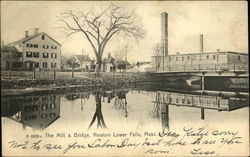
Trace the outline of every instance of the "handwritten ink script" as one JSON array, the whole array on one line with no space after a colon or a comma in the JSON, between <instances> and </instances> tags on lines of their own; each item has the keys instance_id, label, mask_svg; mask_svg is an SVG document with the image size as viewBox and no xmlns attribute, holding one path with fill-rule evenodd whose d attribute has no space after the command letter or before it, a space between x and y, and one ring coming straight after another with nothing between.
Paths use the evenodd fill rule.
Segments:
<instances>
[{"instance_id":1,"label":"handwritten ink script","mask_svg":"<svg viewBox=\"0 0 250 157\"><path fill-rule=\"evenodd\" d=\"M217 150L226 147L230 147L244 143L243 142L243 138L238 131L236 132L224 130L209 130L205 128L199 128L185 127L178 132L167 129L165 129L159 132L139 132L109 133L99 133L95 132L91 133L57 133L55 134L47 133L39 135L26 135L25 141L19 141L14 139L7 142L8 149L17 150L17 149L24 150L33 150L37 151L42 150L53 151L57 151L62 154L66 154L77 150L84 151L90 149L118 149L122 152L122 149L139 149L143 150L142 154L149 155L170 155L175 154L175 147L178 147L178 151L183 148L187 148L187 155L192 155L196 156L203 155L213 156L214 155L218 155ZM48 139L54 139L56 138L59 140L53 140L53 142L48 142ZM64 140L64 142L59 142L60 140Z\"/></svg>"}]
</instances>

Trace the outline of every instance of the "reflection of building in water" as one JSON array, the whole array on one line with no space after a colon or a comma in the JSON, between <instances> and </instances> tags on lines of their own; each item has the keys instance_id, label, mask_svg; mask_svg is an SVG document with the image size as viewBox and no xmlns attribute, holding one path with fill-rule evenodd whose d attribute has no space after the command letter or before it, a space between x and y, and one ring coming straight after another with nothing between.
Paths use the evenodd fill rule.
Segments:
<instances>
[{"instance_id":1,"label":"reflection of building in water","mask_svg":"<svg viewBox=\"0 0 250 157\"><path fill-rule=\"evenodd\" d=\"M82 98L85 99L89 99L90 93L88 92L83 92L85 93L81 93L75 94L77 93L71 94L66 94L65 97L67 100L72 101Z\"/></svg>"},{"instance_id":2,"label":"reflection of building in water","mask_svg":"<svg viewBox=\"0 0 250 157\"><path fill-rule=\"evenodd\" d=\"M221 96L198 95L192 94L175 93L171 92L158 92L156 93L160 93L155 96L159 96L163 103L169 104L172 105L180 106L195 107L209 109L213 109L221 111L229 111L247 106L247 100L243 98L239 98L235 97L225 98Z\"/></svg>"},{"instance_id":3,"label":"reflection of building in water","mask_svg":"<svg viewBox=\"0 0 250 157\"><path fill-rule=\"evenodd\" d=\"M4 105L6 109L4 115L5 116L20 123L22 123L24 128L28 126L32 128L42 130L46 128L60 117L60 96L52 95L45 95L41 96L28 96L20 98L7 99L3 100L5 103Z\"/></svg>"},{"instance_id":4,"label":"reflection of building in water","mask_svg":"<svg viewBox=\"0 0 250 157\"><path fill-rule=\"evenodd\" d=\"M126 90L122 90L120 91L116 91L115 94L115 100L114 105L117 110L121 110L125 117L129 116L128 115L127 107L127 103L126 94L130 91Z\"/></svg>"},{"instance_id":5,"label":"reflection of building in water","mask_svg":"<svg viewBox=\"0 0 250 157\"><path fill-rule=\"evenodd\" d=\"M248 106L248 100L245 98L229 97L228 98L220 96L202 95L188 94L178 93L168 92L164 92L160 91L162 92L156 92L156 98L154 102L156 106L160 107L161 106L165 107L167 105L183 106L190 107L201 108L201 119L205 119L205 109L212 109L220 111L229 111L237 109ZM158 110L160 109L156 109L157 107L155 107L154 113L157 115L159 111ZM168 112L168 109L165 110ZM168 119L168 117L165 118Z\"/></svg>"},{"instance_id":6,"label":"reflection of building in water","mask_svg":"<svg viewBox=\"0 0 250 157\"><path fill-rule=\"evenodd\" d=\"M115 91L107 91L103 93L103 102L106 97L107 97L108 101L109 104L111 101L115 96Z\"/></svg>"}]
</instances>

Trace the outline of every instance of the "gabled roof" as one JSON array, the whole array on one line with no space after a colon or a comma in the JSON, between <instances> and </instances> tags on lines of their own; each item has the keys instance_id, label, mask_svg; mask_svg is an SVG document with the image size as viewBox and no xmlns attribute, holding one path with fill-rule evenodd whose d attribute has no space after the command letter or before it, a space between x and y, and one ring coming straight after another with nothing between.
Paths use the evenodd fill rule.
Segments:
<instances>
[{"instance_id":1,"label":"gabled roof","mask_svg":"<svg viewBox=\"0 0 250 157\"><path fill-rule=\"evenodd\" d=\"M35 35L33 35L26 37L25 37L21 39L16 41L9 44L7 45L14 45L26 43L28 41L38 36L43 34L44 35L45 35L55 42L59 45L61 46L62 45L47 34L43 32L39 33Z\"/></svg>"},{"instance_id":2,"label":"gabled roof","mask_svg":"<svg viewBox=\"0 0 250 157\"><path fill-rule=\"evenodd\" d=\"M15 48L17 47L12 46L1 46L1 52L17 52L19 51Z\"/></svg>"},{"instance_id":3,"label":"gabled roof","mask_svg":"<svg viewBox=\"0 0 250 157\"><path fill-rule=\"evenodd\" d=\"M75 55L76 58L81 62L87 61L91 62L91 58L90 60L89 56L85 55Z\"/></svg>"}]
</instances>

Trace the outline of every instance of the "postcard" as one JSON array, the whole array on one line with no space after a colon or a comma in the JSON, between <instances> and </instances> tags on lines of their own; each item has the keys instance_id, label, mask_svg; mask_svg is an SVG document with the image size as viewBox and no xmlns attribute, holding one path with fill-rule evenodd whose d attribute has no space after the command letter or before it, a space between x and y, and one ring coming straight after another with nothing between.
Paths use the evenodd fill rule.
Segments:
<instances>
[{"instance_id":1,"label":"postcard","mask_svg":"<svg viewBox=\"0 0 250 157\"><path fill-rule=\"evenodd\" d=\"M249 156L249 85L248 30L247 1L1 1L1 112L2 134L2 156L8 156Z\"/></svg>"}]
</instances>

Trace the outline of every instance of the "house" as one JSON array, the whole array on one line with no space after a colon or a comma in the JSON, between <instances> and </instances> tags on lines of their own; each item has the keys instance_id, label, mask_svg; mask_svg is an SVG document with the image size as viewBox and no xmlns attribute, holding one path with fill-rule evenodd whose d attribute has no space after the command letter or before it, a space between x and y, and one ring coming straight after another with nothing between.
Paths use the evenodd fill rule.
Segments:
<instances>
[{"instance_id":1,"label":"house","mask_svg":"<svg viewBox=\"0 0 250 157\"><path fill-rule=\"evenodd\" d=\"M20 59L22 55L22 53L18 52L18 50L13 46L3 46L5 45L1 46L1 70L17 69L17 68L22 66L22 61Z\"/></svg>"},{"instance_id":2,"label":"house","mask_svg":"<svg viewBox=\"0 0 250 157\"><path fill-rule=\"evenodd\" d=\"M77 62L80 66L75 69L80 69L82 71L89 71L90 67L92 62L88 55L75 55L74 57L73 55L73 60L74 58L75 62Z\"/></svg>"},{"instance_id":3,"label":"house","mask_svg":"<svg viewBox=\"0 0 250 157\"><path fill-rule=\"evenodd\" d=\"M34 35L29 35L29 31L25 31L25 36L21 39L11 43L7 45L10 46L14 46L18 51L22 53L22 54L18 60L21 60L22 64L22 68L25 70L32 70L35 68L50 70L60 70L61 66L61 44L47 34L43 32L39 33L37 28L36 27Z\"/></svg>"},{"instance_id":4,"label":"house","mask_svg":"<svg viewBox=\"0 0 250 157\"><path fill-rule=\"evenodd\" d=\"M64 56L61 56L61 69L62 71L71 69L67 63L68 58Z\"/></svg>"},{"instance_id":5,"label":"house","mask_svg":"<svg viewBox=\"0 0 250 157\"><path fill-rule=\"evenodd\" d=\"M108 57L109 58L104 58L102 64L101 71L104 72L111 72L116 71L115 60L111 55L109 52Z\"/></svg>"}]
</instances>

